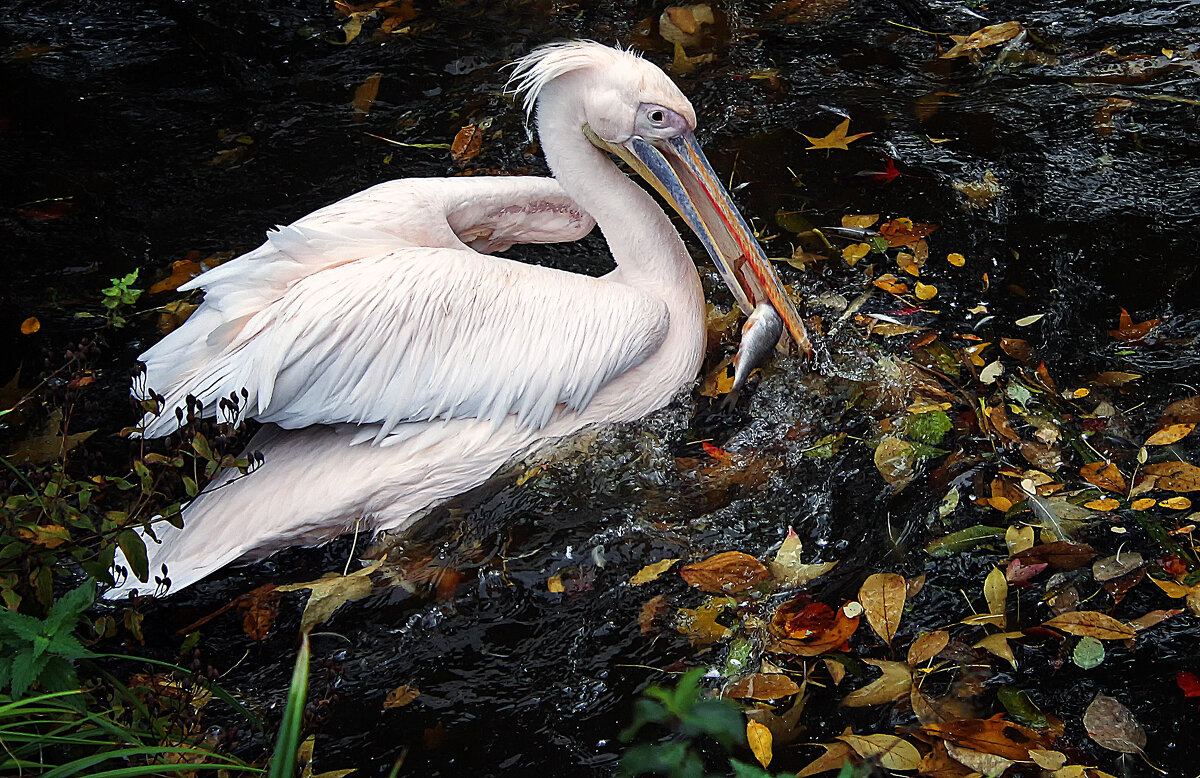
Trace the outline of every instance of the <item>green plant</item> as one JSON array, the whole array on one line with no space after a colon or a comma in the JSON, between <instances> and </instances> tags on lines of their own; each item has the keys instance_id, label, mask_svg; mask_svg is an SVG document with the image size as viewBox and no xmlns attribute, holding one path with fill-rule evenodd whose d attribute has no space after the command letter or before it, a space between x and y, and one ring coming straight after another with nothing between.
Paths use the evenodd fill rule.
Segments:
<instances>
[{"instance_id":1,"label":"green plant","mask_svg":"<svg viewBox=\"0 0 1200 778\"><path fill-rule=\"evenodd\" d=\"M304 632L290 684L287 702L269 769L269 778L292 778L295 774L304 711L307 694L310 658L309 634Z\"/></svg>"},{"instance_id":2,"label":"green plant","mask_svg":"<svg viewBox=\"0 0 1200 778\"><path fill-rule=\"evenodd\" d=\"M140 297L143 290L131 288L137 282L138 270L134 271L122 277L110 279L111 286L101 290L103 296L102 303L107 310L106 317L107 321L111 326L119 328L125 326L126 320L121 314L122 310L135 304Z\"/></svg>"},{"instance_id":3,"label":"green plant","mask_svg":"<svg viewBox=\"0 0 1200 778\"><path fill-rule=\"evenodd\" d=\"M82 614L95 600L95 581L90 580L56 601L43 620L0 607L0 687L10 686L12 700L19 700L35 684L48 692L66 691L77 687L78 681L73 661L94 656L73 634Z\"/></svg>"},{"instance_id":4,"label":"green plant","mask_svg":"<svg viewBox=\"0 0 1200 778\"><path fill-rule=\"evenodd\" d=\"M635 704L634 722L619 735L624 742L633 741L648 724L664 728L671 734L659 742L638 744L628 749L621 759L621 776L635 776L649 774L665 775L671 778L704 778L708 775L701 749L706 741L714 741L727 756L737 746L746 744L744 717L733 703L721 698L701 696L700 682L704 669L696 668L683 674L674 689L652 685ZM755 765L729 758L728 763L735 778L771 778L772 774Z\"/></svg>"}]
</instances>

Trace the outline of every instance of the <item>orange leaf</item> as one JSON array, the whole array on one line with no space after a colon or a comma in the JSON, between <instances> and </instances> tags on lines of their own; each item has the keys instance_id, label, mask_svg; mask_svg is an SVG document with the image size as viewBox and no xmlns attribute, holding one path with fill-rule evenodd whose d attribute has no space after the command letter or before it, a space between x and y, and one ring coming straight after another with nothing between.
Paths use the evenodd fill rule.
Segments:
<instances>
[{"instance_id":1,"label":"orange leaf","mask_svg":"<svg viewBox=\"0 0 1200 778\"><path fill-rule=\"evenodd\" d=\"M479 154L482 148L482 130L478 125L470 124L461 128L452 142L451 153L454 160L460 164L469 161Z\"/></svg>"},{"instance_id":2,"label":"orange leaf","mask_svg":"<svg viewBox=\"0 0 1200 778\"><path fill-rule=\"evenodd\" d=\"M741 699L774 700L792 696L800 692L800 688L796 682L786 675L779 673L756 673L738 681L720 692L723 697Z\"/></svg>"},{"instance_id":3,"label":"orange leaf","mask_svg":"<svg viewBox=\"0 0 1200 778\"><path fill-rule=\"evenodd\" d=\"M1109 491L1124 494L1127 490L1127 484L1123 476L1114 464L1101 461L1086 464L1080 470L1080 475L1088 482L1102 489Z\"/></svg>"},{"instance_id":4,"label":"orange leaf","mask_svg":"<svg viewBox=\"0 0 1200 778\"><path fill-rule=\"evenodd\" d=\"M1175 461L1151 464L1145 466L1142 471L1144 475L1156 478L1155 487L1166 491L1183 492L1200 491L1200 467L1184 462Z\"/></svg>"},{"instance_id":5,"label":"orange leaf","mask_svg":"<svg viewBox=\"0 0 1200 778\"><path fill-rule=\"evenodd\" d=\"M955 745L1013 760L1028 761L1030 748L1044 749L1049 745L1041 734L1032 729L997 717L987 719L970 719L927 726L924 730Z\"/></svg>"},{"instance_id":6,"label":"orange leaf","mask_svg":"<svg viewBox=\"0 0 1200 778\"><path fill-rule=\"evenodd\" d=\"M1132 319L1126 310L1122 308L1121 310L1118 328L1107 333L1115 339L1129 343L1141 341L1160 323L1160 319L1150 319L1137 324L1133 323Z\"/></svg>"},{"instance_id":7,"label":"orange leaf","mask_svg":"<svg viewBox=\"0 0 1200 778\"><path fill-rule=\"evenodd\" d=\"M848 617L844 606L836 611L821 603L812 603L799 609L795 601L779 606L772 620L772 630L783 637L776 641L775 647L783 652L806 656L814 656L840 647L855 633L860 620L860 616Z\"/></svg>"},{"instance_id":8,"label":"orange leaf","mask_svg":"<svg viewBox=\"0 0 1200 778\"><path fill-rule=\"evenodd\" d=\"M937 229L939 225L917 223L907 218L897 218L889 221L880 226L879 231L888 241L889 248L914 245Z\"/></svg>"},{"instance_id":9,"label":"orange leaf","mask_svg":"<svg viewBox=\"0 0 1200 778\"><path fill-rule=\"evenodd\" d=\"M714 593L734 593L742 591L771 578L771 574L765 565L752 556L741 552L730 551L718 554L700 562L689 564L680 570L681 577L690 585L704 591Z\"/></svg>"},{"instance_id":10,"label":"orange leaf","mask_svg":"<svg viewBox=\"0 0 1200 778\"><path fill-rule=\"evenodd\" d=\"M25 335L30 335L39 331L41 326L39 320L35 317L29 317L20 324L20 332Z\"/></svg>"},{"instance_id":11,"label":"orange leaf","mask_svg":"<svg viewBox=\"0 0 1200 778\"><path fill-rule=\"evenodd\" d=\"M402 685L392 690L387 694L383 703L383 709L392 709L402 707L409 704L419 696L420 692L416 686Z\"/></svg>"},{"instance_id":12,"label":"orange leaf","mask_svg":"<svg viewBox=\"0 0 1200 778\"><path fill-rule=\"evenodd\" d=\"M1190 434L1197 427L1196 423L1174 423L1160 429L1149 436L1145 443L1147 445L1169 445L1177 442ZM24 333L24 324L21 329Z\"/></svg>"}]
</instances>

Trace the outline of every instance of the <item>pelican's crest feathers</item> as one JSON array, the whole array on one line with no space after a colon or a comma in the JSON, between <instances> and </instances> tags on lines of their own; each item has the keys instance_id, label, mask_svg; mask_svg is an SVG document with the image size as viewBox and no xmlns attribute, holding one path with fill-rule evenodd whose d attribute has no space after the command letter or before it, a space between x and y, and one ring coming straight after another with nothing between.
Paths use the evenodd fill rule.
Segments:
<instances>
[{"instance_id":1,"label":"pelican's crest feathers","mask_svg":"<svg viewBox=\"0 0 1200 778\"><path fill-rule=\"evenodd\" d=\"M607 46L591 40L578 40L544 45L513 62L513 71L506 90L515 95L522 95L522 105L527 117L531 118L540 93L545 86L555 79L569 73L593 66L611 66L621 64L631 58L640 60L640 55L635 52Z\"/></svg>"}]
</instances>

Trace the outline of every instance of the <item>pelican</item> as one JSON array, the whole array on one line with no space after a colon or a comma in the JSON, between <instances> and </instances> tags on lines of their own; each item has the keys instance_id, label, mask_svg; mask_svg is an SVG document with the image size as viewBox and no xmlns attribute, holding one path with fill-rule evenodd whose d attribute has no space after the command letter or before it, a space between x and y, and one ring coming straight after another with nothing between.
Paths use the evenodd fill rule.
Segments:
<instances>
[{"instance_id":1,"label":"pelican","mask_svg":"<svg viewBox=\"0 0 1200 778\"><path fill-rule=\"evenodd\" d=\"M804 328L780 281L695 141L696 112L664 72L633 53L584 40L542 46L515 62L512 82L535 126L553 178L504 176L397 180L379 184L269 233L263 246L199 276L180 289L203 289L205 299L189 320L143 354L145 388L135 384L134 396L159 398L161 411L142 420L143 435L154 438L177 430L190 397L206 416L228 411L236 399L235 423L251 417L264 424L248 446L264 455L263 465L245 479L219 479L185 508L182 529L158 524L146 536L151 582L128 576L107 597L179 590L236 560L256 560L291 545L315 545L358 528L375 532L403 529L425 510L487 480L510 459L590 425L635 420L663 406L698 374L704 350L705 306L696 266L665 212L612 162L615 155L651 184L695 232L745 313L768 310L776 341L783 330L802 351L809 350ZM492 256L514 244L576 241L599 225L617 267L602 277L590 277Z\"/></svg>"}]
</instances>

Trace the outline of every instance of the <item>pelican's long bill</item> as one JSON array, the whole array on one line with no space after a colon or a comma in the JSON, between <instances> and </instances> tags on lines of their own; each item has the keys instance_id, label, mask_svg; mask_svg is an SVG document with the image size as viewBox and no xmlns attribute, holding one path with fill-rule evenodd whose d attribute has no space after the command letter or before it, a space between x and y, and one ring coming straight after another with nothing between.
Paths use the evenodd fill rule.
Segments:
<instances>
[{"instance_id":1,"label":"pelican's long bill","mask_svg":"<svg viewBox=\"0 0 1200 778\"><path fill-rule=\"evenodd\" d=\"M761 302L768 302L779 314L787 331L805 356L811 355L812 347L799 314L785 291L775 270L737 209L691 133L669 139L650 141L635 135L623 143L614 143L602 140L585 124L584 133L594 145L623 159L658 191L682 217L700 239L738 303L749 316Z\"/></svg>"}]
</instances>

